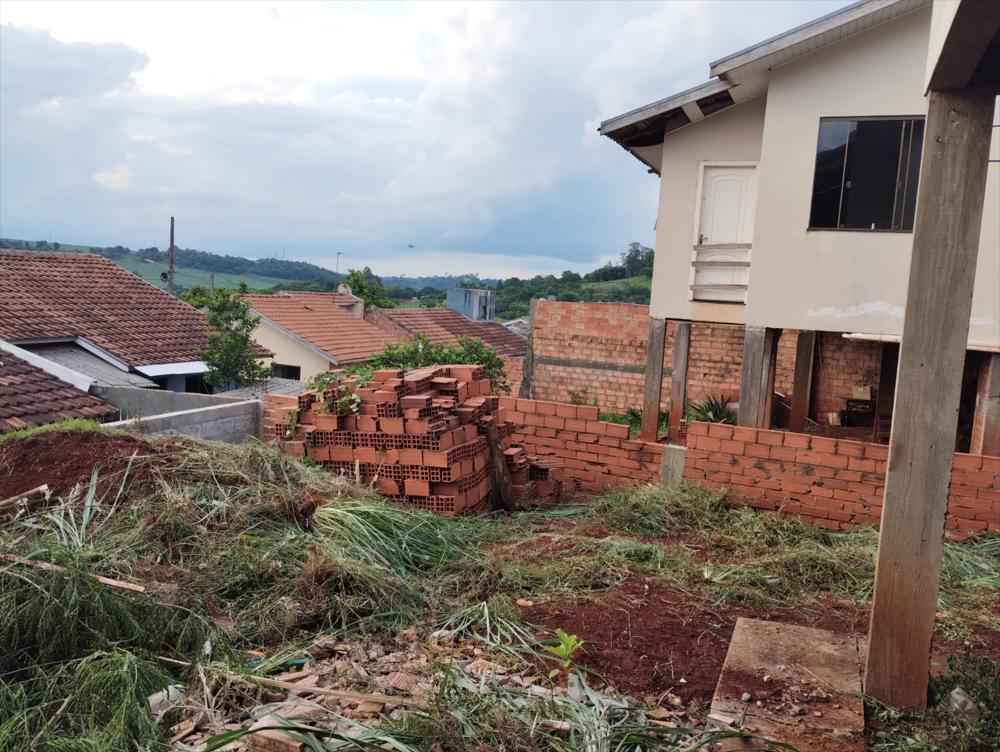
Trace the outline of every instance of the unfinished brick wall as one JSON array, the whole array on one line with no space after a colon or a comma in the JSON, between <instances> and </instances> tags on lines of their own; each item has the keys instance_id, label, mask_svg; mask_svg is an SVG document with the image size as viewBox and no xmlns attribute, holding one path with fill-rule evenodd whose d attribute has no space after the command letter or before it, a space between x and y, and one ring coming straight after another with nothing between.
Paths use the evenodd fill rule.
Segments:
<instances>
[{"instance_id":1,"label":"unfinished brick wall","mask_svg":"<svg viewBox=\"0 0 1000 752\"><path fill-rule=\"evenodd\" d=\"M877 342L845 339L839 333L821 332L817 338L817 359L814 371L813 403L816 416L823 424L827 413L842 410L845 406L845 398L851 397L855 388L864 386L877 387L879 383L881 344Z\"/></svg>"},{"instance_id":2,"label":"unfinished brick wall","mask_svg":"<svg viewBox=\"0 0 1000 752\"><path fill-rule=\"evenodd\" d=\"M523 377L524 356L509 356L503 358L505 371L510 387L510 394L515 395L519 393L520 388Z\"/></svg>"},{"instance_id":3,"label":"unfinished brick wall","mask_svg":"<svg viewBox=\"0 0 1000 752\"><path fill-rule=\"evenodd\" d=\"M573 303L537 301L533 331L534 373L534 395L537 399L597 405L601 411L621 412L642 407L645 377L649 321L649 306L617 303ZM688 376L688 399L693 400L722 395L738 400L743 354L744 326L728 324L695 323L692 328ZM779 342L775 389L790 393L794 369L796 331L785 331ZM661 409L668 409L676 322L670 321L667 327Z\"/></svg>"},{"instance_id":4,"label":"unfinished brick wall","mask_svg":"<svg viewBox=\"0 0 1000 752\"><path fill-rule=\"evenodd\" d=\"M553 469L554 476L564 481L573 480L579 490L586 492L600 492L612 487L659 482L664 450L663 444L629 440L628 426L599 421L597 407L535 400L527 400L501 397L499 403L498 420L511 422L515 425L512 441Z\"/></svg>"},{"instance_id":5,"label":"unfinished brick wall","mask_svg":"<svg viewBox=\"0 0 1000 752\"><path fill-rule=\"evenodd\" d=\"M883 445L820 437L797 433L694 422L688 429L688 445L683 478L714 490L728 489L728 500L761 509L777 510L829 529L845 529L855 525L874 525L880 522L888 449ZM1000 534L1000 457L956 454L953 461L946 527L961 535L987 530Z\"/></svg>"}]
</instances>

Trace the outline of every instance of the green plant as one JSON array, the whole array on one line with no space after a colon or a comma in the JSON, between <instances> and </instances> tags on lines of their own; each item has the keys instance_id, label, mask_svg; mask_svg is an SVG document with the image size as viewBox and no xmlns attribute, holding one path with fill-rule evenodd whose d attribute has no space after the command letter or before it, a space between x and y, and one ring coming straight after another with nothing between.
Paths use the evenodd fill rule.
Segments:
<instances>
[{"instance_id":1,"label":"green plant","mask_svg":"<svg viewBox=\"0 0 1000 752\"><path fill-rule=\"evenodd\" d=\"M412 369L435 365L458 364L476 364L483 367L486 377L491 380L494 391L505 393L510 391L503 360L492 347L477 339L464 337L459 337L458 344L453 346L431 342L425 335L417 335L411 340L399 343L388 344L383 352L370 360L369 365L375 369L386 368Z\"/></svg>"},{"instance_id":2,"label":"green plant","mask_svg":"<svg viewBox=\"0 0 1000 752\"><path fill-rule=\"evenodd\" d=\"M567 633L562 628L557 628L555 635L558 642L555 646L546 646L544 650L559 659L560 663L559 670L568 671L572 664L572 660L575 653L584 645L584 641L580 640L576 635ZM550 677L558 673L558 669L550 674Z\"/></svg>"},{"instance_id":3,"label":"green plant","mask_svg":"<svg viewBox=\"0 0 1000 752\"><path fill-rule=\"evenodd\" d=\"M737 420L737 415L729 406L731 399L725 395L710 395L701 401L689 402L687 406L687 421L696 421L716 423L735 424Z\"/></svg>"},{"instance_id":4,"label":"green plant","mask_svg":"<svg viewBox=\"0 0 1000 752\"><path fill-rule=\"evenodd\" d=\"M268 375L270 370L259 363L252 335L261 318L253 314L249 306L240 296L240 291L217 290L211 298L206 308L206 315L210 328L207 344L201 356L209 368L206 380L216 386L243 386L255 383Z\"/></svg>"}]
</instances>

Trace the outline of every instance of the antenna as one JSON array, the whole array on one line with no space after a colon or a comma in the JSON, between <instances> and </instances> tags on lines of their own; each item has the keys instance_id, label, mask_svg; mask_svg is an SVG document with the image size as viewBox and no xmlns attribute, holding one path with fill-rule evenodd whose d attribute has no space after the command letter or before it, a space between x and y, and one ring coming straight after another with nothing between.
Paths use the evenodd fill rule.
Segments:
<instances>
[{"instance_id":1,"label":"antenna","mask_svg":"<svg viewBox=\"0 0 1000 752\"><path fill-rule=\"evenodd\" d=\"M167 279L168 285L168 290L171 295L175 295L175 247L174 236L175 220L173 216L170 217L170 233L169 256L169 262Z\"/></svg>"}]
</instances>

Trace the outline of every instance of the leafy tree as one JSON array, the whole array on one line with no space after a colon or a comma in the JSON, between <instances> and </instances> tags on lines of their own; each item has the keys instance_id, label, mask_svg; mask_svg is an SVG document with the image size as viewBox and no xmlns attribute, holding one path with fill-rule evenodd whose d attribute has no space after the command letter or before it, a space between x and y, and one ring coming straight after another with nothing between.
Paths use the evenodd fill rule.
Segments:
<instances>
[{"instance_id":1,"label":"leafy tree","mask_svg":"<svg viewBox=\"0 0 1000 752\"><path fill-rule=\"evenodd\" d=\"M252 334L261 318L253 315L249 306L239 296L239 291L218 290L210 295L206 307L206 315L211 328L207 346L201 355L209 368L206 380L214 386L247 386L268 376L269 370L257 361Z\"/></svg>"},{"instance_id":2,"label":"leafy tree","mask_svg":"<svg viewBox=\"0 0 1000 752\"><path fill-rule=\"evenodd\" d=\"M367 265L362 270L354 269L349 270L346 282L351 288L352 293L364 300L366 307L373 306L384 308L391 308L396 307L396 303L387 296L381 280Z\"/></svg>"},{"instance_id":3,"label":"leafy tree","mask_svg":"<svg viewBox=\"0 0 1000 752\"><path fill-rule=\"evenodd\" d=\"M487 378L491 379L495 392L509 393L510 386L506 376L503 360L492 347L475 338L460 337L457 346L433 343L424 335L418 335L411 340L399 343L388 344L382 353L371 359L368 364L371 368L380 369L387 368L410 369L434 365L461 364L477 364L482 366Z\"/></svg>"}]
</instances>

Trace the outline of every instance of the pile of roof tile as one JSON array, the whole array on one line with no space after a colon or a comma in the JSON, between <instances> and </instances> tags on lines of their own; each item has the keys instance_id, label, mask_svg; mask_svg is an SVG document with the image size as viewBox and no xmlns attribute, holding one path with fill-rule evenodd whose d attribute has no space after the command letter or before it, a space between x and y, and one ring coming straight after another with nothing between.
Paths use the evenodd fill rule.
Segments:
<instances>
[{"instance_id":1,"label":"pile of roof tile","mask_svg":"<svg viewBox=\"0 0 1000 752\"><path fill-rule=\"evenodd\" d=\"M539 502L558 497L561 487L544 466L532 461L521 447L511 446L512 423L497 421L498 398L491 395L492 385L478 365L451 365L409 370L379 370L368 384L346 376L322 392L308 392L299 396L269 395L265 397L264 438L277 441L286 453L310 458L329 470L375 486L383 494L397 501L448 516L485 510L492 492L487 426L495 422L501 450L511 475L515 501Z\"/></svg>"}]
</instances>

